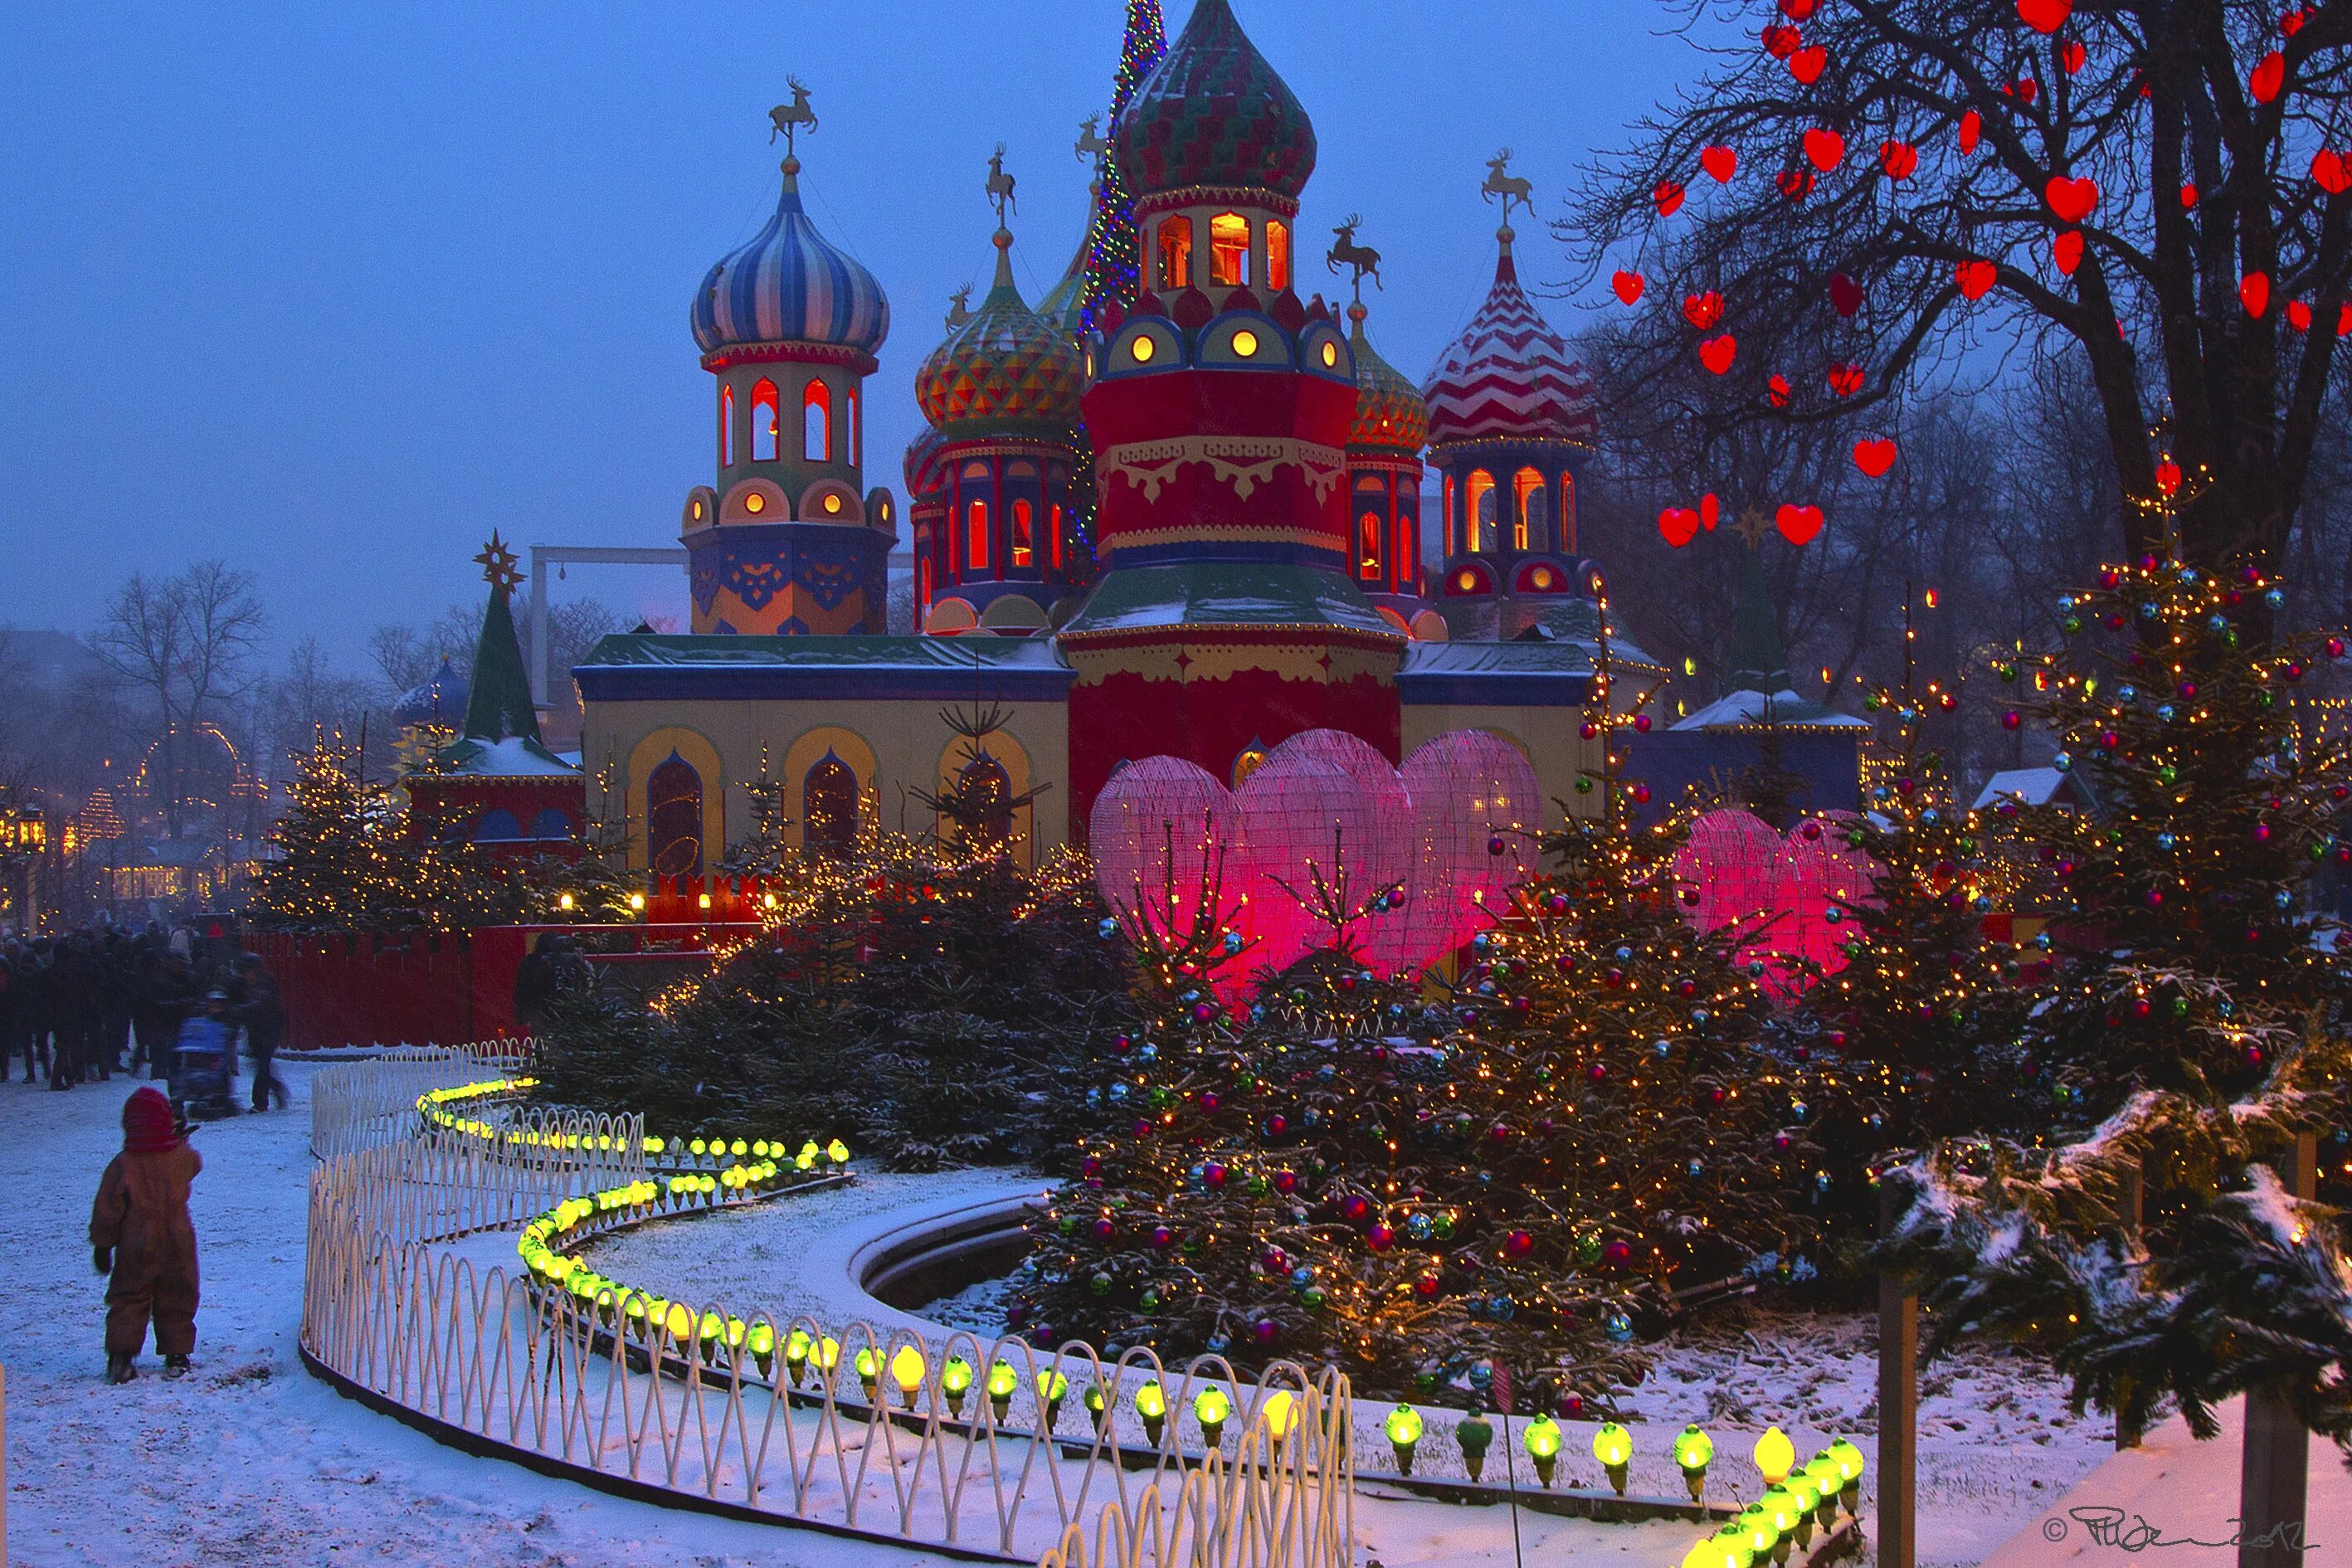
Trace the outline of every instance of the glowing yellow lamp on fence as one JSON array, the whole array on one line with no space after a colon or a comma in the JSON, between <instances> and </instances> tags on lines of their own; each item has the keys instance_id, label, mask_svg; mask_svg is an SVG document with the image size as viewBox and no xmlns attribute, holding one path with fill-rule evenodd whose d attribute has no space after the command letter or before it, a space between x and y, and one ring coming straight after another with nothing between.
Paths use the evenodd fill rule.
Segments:
<instances>
[{"instance_id":1,"label":"glowing yellow lamp on fence","mask_svg":"<svg viewBox=\"0 0 2352 1568\"><path fill-rule=\"evenodd\" d=\"M1825 1531L1833 1528L1839 1496L1844 1483L1839 1466L1834 1457L1825 1450L1808 1462L1804 1473L1807 1483L1816 1495L1816 1513L1818 1524Z\"/></svg>"},{"instance_id":2,"label":"glowing yellow lamp on fence","mask_svg":"<svg viewBox=\"0 0 2352 1568\"><path fill-rule=\"evenodd\" d=\"M1781 1539L1781 1532L1774 1522L1772 1511L1759 1502L1745 1506L1734 1527L1744 1538L1751 1559L1766 1558L1774 1552Z\"/></svg>"},{"instance_id":3,"label":"glowing yellow lamp on fence","mask_svg":"<svg viewBox=\"0 0 2352 1568\"><path fill-rule=\"evenodd\" d=\"M746 1343L762 1376L772 1377L775 1345L774 1332L771 1326L763 1322L751 1325L746 1337Z\"/></svg>"},{"instance_id":4,"label":"glowing yellow lamp on fence","mask_svg":"<svg viewBox=\"0 0 2352 1568\"><path fill-rule=\"evenodd\" d=\"M1696 1424L1686 1426L1674 1443L1674 1458L1682 1473L1693 1502L1700 1501L1715 1450L1710 1438Z\"/></svg>"},{"instance_id":5,"label":"glowing yellow lamp on fence","mask_svg":"<svg viewBox=\"0 0 2352 1568\"><path fill-rule=\"evenodd\" d=\"M1455 1437L1464 1458L1466 1473L1473 1482L1480 1481L1486 1456L1494 1437L1494 1427L1475 1406L1455 1426Z\"/></svg>"},{"instance_id":6,"label":"glowing yellow lamp on fence","mask_svg":"<svg viewBox=\"0 0 2352 1568\"><path fill-rule=\"evenodd\" d=\"M1089 1384L1081 1394L1082 1405L1088 1414L1096 1431L1099 1435L1108 1430L1111 1406L1099 1382Z\"/></svg>"},{"instance_id":7,"label":"glowing yellow lamp on fence","mask_svg":"<svg viewBox=\"0 0 2352 1568\"><path fill-rule=\"evenodd\" d=\"M1383 1432L1393 1448L1400 1476L1410 1477L1416 1447L1425 1429L1424 1418L1411 1405L1400 1405L1384 1420Z\"/></svg>"},{"instance_id":8,"label":"glowing yellow lamp on fence","mask_svg":"<svg viewBox=\"0 0 2352 1568\"><path fill-rule=\"evenodd\" d=\"M1802 1470L1793 1472L1780 1489L1788 1493L1800 1515L1797 1523L1797 1541L1800 1547L1809 1546L1814 1527L1814 1516L1821 1500L1820 1489Z\"/></svg>"},{"instance_id":9,"label":"glowing yellow lamp on fence","mask_svg":"<svg viewBox=\"0 0 2352 1568\"><path fill-rule=\"evenodd\" d=\"M1018 1385L1018 1373L1008 1361L1000 1359L992 1363L988 1374L987 1392L996 1423L1002 1425L1007 1417L1010 1401Z\"/></svg>"},{"instance_id":10,"label":"glowing yellow lamp on fence","mask_svg":"<svg viewBox=\"0 0 2352 1568\"><path fill-rule=\"evenodd\" d=\"M1738 1551L1730 1542L1718 1536L1711 1536L1694 1545L1682 1561L1682 1568L1743 1568Z\"/></svg>"},{"instance_id":11,"label":"glowing yellow lamp on fence","mask_svg":"<svg viewBox=\"0 0 2352 1568\"><path fill-rule=\"evenodd\" d=\"M1552 1485L1562 1441L1561 1430L1549 1414L1539 1413L1528 1426L1523 1434L1523 1446L1537 1469L1541 1485L1548 1490Z\"/></svg>"},{"instance_id":12,"label":"glowing yellow lamp on fence","mask_svg":"<svg viewBox=\"0 0 2352 1568\"><path fill-rule=\"evenodd\" d=\"M814 1358L816 1369L822 1377L829 1384L833 1373L837 1367L842 1348L838 1341L829 1336L818 1339L815 1348Z\"/></svg>"},{"instance_id":13,"label":"glowing yellow lamp on fence","mask_svg":"<svg viewBox=\"0 0 2352 1568\"><path fill-rule=\"evenodd\" d=\"M1759 1502L1772 1523L1777 1536L1772 1553L1777 1563L1786 1563L1792 1543L1801 1547L1810 1541L1811 1521L1809 1512L1798 1507L1796 1500L1785 1488L1777 1486L1768 1489Z\"/></svg>"},{"instance_id":14,"label":"glowing yellow lamp on fence","mask_svg":"<svg viewBox=\"0 0 2352 1568\"><path fill-rule=\"evenodd\" d=\"M689 1345L697 1324L695 1315L683 1304L672 1303L665 1315L665 1325L672 1341L681 1347Z\"/></svg>"},{"instance_id":15,"label":"glowing yellow lamp on fence","mask_svg":"<svg viewBox=\"0 0 2352 1568\"><path fill-rule=\"evenodd\" d=\"M870 1345L858 1351L854 1359L854 1368L868 1405L877 1403L878 1390L877 1386L881 1369L881 1359Z\"/></svg>"},{"instance_id":16,"label":"glowing yellow lamp on fence","mask_svg":"<svg viewBox=\"0 0 2352 1568\"><path fill-rule=\"evenodd\" d=\"M1261 1408L1270 1436L1277 1444L1287 1436L1297 1423L1298 1415L1297 1397L1288 1391L1281 1390L1274 1393L1265 1399Z\"/></svg>"},{"instance_id":17,"label":"glowing yellow lamp on fence","mask_svg":"<svg viewBox=\"0 0 2352 1568\"><path fill-rule=\"evenodd\" d=\"M917 1394L922 1386L927 1373L926 1359L920 1350L911 1343L901 1347L892 1357L889 1363L890 1373L899 1391L903 1408L914 1410Z\"/></svg>"},{"instance_id":18,"label":"glowing yellow lamp on fence","mask_svg":"<svg viewBox=\"0 0 2352 1568\"><path fill-rule=\"evenodd\" d=\"M1603 1425L1595 1435L1592 1447L1593 1457L1603 1468L1615 1492L1622 1497L1626 1493L1629 1464L1633 1447L1630 1435L1622 1426L1612 1422Z\"/></svg>"},{"instance_id":19,"label":"glowing yellow lamp on fence","mask_svg":"<svg viewBox=\"0 0 2352 1568\"><path fill-rule=\"evenodd\" d=\"M1864 1454L1856 1446L1846 1440L1841 1439L1832 1445L1829 1453L1837 1464L1842 1479L1841 1499L1848 1512L1858 1517L1861 1479L1864 1468Z\"/></svg>"},{"instance_id":20,"label":"glowing yellow lamp on fence","mask_svg":"<svg viewBox=\"0 0 2352 1568\"><path fill-rule=\"evenodd\" d=\"M818 1147L813 1141L805 1143L795 1158L795 1167L803 1173L814 1169L820 1153Z\"/></svg>"},{"instance_id":21,"label":"glowing yellow lamp on fence","mask_svg":"<svg viewBox=\"0 0 2352 1568\"><path fill-rule=\"evenodd\" d=\"M964 1401L974 1381L974 1370L970 1362L959 1355L950 1357L943 1363L940 1379L941 1388L954 1418L961 1419Z\"/></svg>"},{"instance_id":22,"label":"glowing yellow lamp on fence","mask_svg":"<svg viewBox=\"0 0 2352 1568\"><path fill-rule=\"evenodd\" d=\"M1156 1449L1161 1444L1167 1407L1164 1391L1157 1380L1150 1380L1139 1387L1134 1397L1136 1410L1143 1424L1148 1440Z\"/></svg>"},{"instance_id":23,"label":"glowing yellow lamp on fence","mask_svg":"<svg viewBox=\"0 0 2352 1568\"><path fill-rule=\"evenodd\" d=\"M1213 1451L1219 1448L1223 1426L1232 1415L1232 1401L1221 1387L1211 1385L1202 1389L1193 1401L1193 1412L1207 1448Z\"/></svg>"},{"instance_id":24,"label":"glowing yellow lamp on fence","mask_svg":"<svg viewBox=\"0 0 2352 1568\"><path fill-rule=\"evenodd\" d=\"M785 1346L784 1358L793 1383L796 1387L802 1384L814 1345L811 1336L799 1328L793 1328L788 1334Z\"/></svg>"},{"instance_id":25,"label":"glowing yellow lamp on fence","mask_svg":"<svg viewBox=\"0 0 2352 1568\"><path fill-rule=\"evenodd\" d=\"M1776 1426L1769 1428L1759 1439L1754 1449L1754 1460L1761 1478L1768 1487L1778 1485L1786 1479L1796 1459L1794 1446L1782 1430Z\"/></svg>"},{"instance_id":26,"label":"glowing yellow lamp on fence","mask_svg":"<svg viewBox=\"0 0 2352 1568\"><path fill-rule=\"evenodd\" d=\"M1055 1369L1036 1374L1034 1381L1036 1396L1045 1415L1045 1429L1050 1432L1057 1420L1059 1409L1066 1396L1069 1384L1066 1376Z\"/></svg>"},{"instance_id":27,"label":"glowing yellow lamp on fence","mask_svg":"<svg viewBox=\"0 0 2352 1568\"><path fill-rule=\"evenodd\" d=\"M828 1144L825 1151L826 1156L835 1166L845 1164L850 1160L850 1151L843 1141L837 1138Z\"/></svg>"}]
</instances>

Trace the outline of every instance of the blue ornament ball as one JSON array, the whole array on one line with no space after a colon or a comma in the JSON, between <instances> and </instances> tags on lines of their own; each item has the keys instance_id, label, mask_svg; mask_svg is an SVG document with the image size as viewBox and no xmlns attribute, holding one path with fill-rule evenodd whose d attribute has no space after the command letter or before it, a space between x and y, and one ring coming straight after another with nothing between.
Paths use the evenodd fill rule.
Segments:
<instances>
[{"instance_id":1,"label":"blue ornament ball","mask_svg":"<svg viewBox=\"0 0 2352 1568\"><path fill-rule=\"evenodd\" d=\"M1605 1318L1603 1327L1608 1338L1614 1342L1622 1343L1630 1341L1633 1332L1633 1326L1630 1317L1622 1311L1612 1310Z\"/></svg>"},{"instance_id":2,"label":"blue ornament ball","mask_svg":"<svg viewBox=\"0 0 2352 1568\"><path fill-rule=\"evenodd\" d=\"M1118 936L1118 929L1116 920L1107 917L1098 921L1098 935L1105 940L1109 940Z\"/></svg>"}]
</instances>

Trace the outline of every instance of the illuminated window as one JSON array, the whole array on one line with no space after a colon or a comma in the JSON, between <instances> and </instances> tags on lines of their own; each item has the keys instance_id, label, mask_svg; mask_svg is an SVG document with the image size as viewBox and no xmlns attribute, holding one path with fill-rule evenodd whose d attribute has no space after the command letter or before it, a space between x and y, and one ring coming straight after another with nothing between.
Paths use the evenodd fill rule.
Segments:
<instances>
[{"instance_id":1,"label":"illuminated window","mask_svg":"<svg viewBox=\"0 0 2352 1568\"><path fill-rule=\"evenodd\" d=\"M803 792L803 842L811 852L841 855L854 847L856 839L858 809L856 779L849 766L830 751L810 769L804 778Z\"/></svg>"},{"instance_id":2,"label":"illuminated window","mask_svg":"<svg viewBox=\"0 0 2352 1568\"><path fill-rule=\"evenodd\" d=\"M1320 355L1323 365L1328 369L1336 368L1337 360L1339 356L1336 342L1326 341L1322 346Z\"/></svg>"},{"instance_id":3,"label":"illuminated window","mask_svg":"<svg viewBox=\"0 0 2352 1568\"><path fill-rule=\"evenodd\" d=\"M652 772L647 784L647 822L649 863L655 871L666 877L698 877L702 870L703 784L698 771L676 752Z\"/></svg>"},{"instance_id":4,"label":"illuminated window","mask_svg":"<svg viewBox=\"0 0 2352 1568\"><path fill-rule=\"evenodd\" d=\"M735 400L732 386L722 384L720 389L719 416L719 463L722 468L734 467L736 459Z\"/></svg>"},{"instance_id":5,"label":"illuminated window","mask_svg":"<svg viewBox=\"0 0 2352 1568\"><path fill-rule=\"evenodd\" d=\"M775 462L780 456L780 405L778 390L772 382L762 379L753 389L751 405L752 425L751 457L754 462Z\"/></svg>"},{"instance_id":6,"label":"illuminated window","mask_svg":"<svg viewBox=\"0 0 2352 1568\"><path fill-rule=\"evenodd\" d=\"M1163 220L1158 232L1159 278L1161 289L1179 289L1190 287L1192 279L1192 226L1189 216L1176 216ZM1148 359L1149 355L1139 353L1139 360Z\"/></svg>"},{"instance_id":7,"label":"illuminated window","mask_svg":"<svg viewBox=\"0 0 2352 1568\"><path fill-rule=\"evenodd\" d=\"M919 622L922 616L927 613L932 599L931 564L928 552L918 554L916 561L916 589Z\"/></svg>"},{"instance_id":8,"label":"illuminated window","mask_svg":"<svg viewBox=\"0 0 2352 1568\"><path fill-rule=\"evenodd\" d=\"M746 496L743 502L746 512L756 515L764 511L766 505L766 497L756 490Z\"/></svg>"},{"instance_id":9,"label":"illuminated window","mask_svg":"<svg viewBox=\"0 0 2352 1568\"><path fill-rule=\"evenodd\" d=\"M862 434L860 423L858 393L853 388L845 394L845 424L847 434L847 462L853 466L862 465Z\"/></svg>"},{"instance_id":10,"label":"illuminated window","mask_svg":"<svg viewBox=\"0 0 2352 1568\"><path fill-rule=\"evenodd\" d=\"M1267 749L1260 743L1254 742L1237 755L1232 769L1232 787L1238 790L1264 763L1268 756Z\"/></svg>"},{"instance_id":11,"label":"illuminated window","mask_svg":"<svg viewBox=\"0 0 2352 1568\"><path fill-rule=\"evenodd\" d=\"M803 460L811 462L828 462L832 460L830 391L822 381L813 379L807 384L803 396Z\"/></svg>"},{"instance_id":12,"label":"illuminated window","mask_svg":"<svg viewBox=\"0 0 2352 1568\"><path fill-rule=\"evenodd\" d=\"M959 778L959 792L969 813L965 826L967 840L973 847L998 848L1009 842L1012 826L1011 781L1001 763L982 753L963 769Z\"/></svg>"},{"instance_id":13,"label":"illuminated window","mask_svg":"<svg viewBox=\"0 0 2352 1568\"><path fill-rule=\"evenodd\" d=\"M1050 563L1053 570L1057 573L1063 569L1063 508L1057 504L1051 508L1048 547Z\"/></svg>"},{"instance_id":14,"label":"illuminated window","mask_svg":"<svg viewBox=\"0 0 2352 1568\"><path fill-rule=\"evenodd\" d=\"M1266 286L1269 290L1278 293L1291 287L1290 232L1286 224L1279 220L1268 220L1265 230L1266 261L1265 266Z\"/></svg>"},{"instance_id":15,"label":"illuminated window","mask_svg":"<svg viewBox=\"0 0 2352 1568\"><path fill-rule=\"evenodd\" d=\"M1234 332L1232 341L1233 350L1238 357L1245 359L1255 357L1260 347L1259 339L1254 331L1247 329L1242 329Z\"/></svg>"},{"instance_id":16,"label":"illuminated window","mask_svg":"<svg viewBox=\"0 0 2352 1568\"><path fill-rule=\"evenodd\" d=\"M969 503L966 515L967 570L974 572L986 572L991 561L988 534L988 510L986 501L975 500Z\"/></svg>"},{"instance_id":17,"label":"illuminated window","mask_svg":"<svg viewBox=\"0 0 2352 1568\"><path fill-rule=\"evenodd\" d=\"M838 492L825 494L823 502L823 510L829 515L837 516L844 510L844 500Z\"/></svg>"},{"instance_id":18,"label":"illuminated window","mask_svg":"<svg viewBox=\"0 0 2352 1568\"><path fill-rule=\"evenodd\" d=\"M1468 553L1484 553L1496 547L1495 480L1485 469L1472 471L1467 480L1465 504Z\"/></svg>"},{"instance_id":19,"label":"illuminated window","mask_svg":"<svg viewBox=\"0 0 2352 1568\"><path fill-rule=\"evenodd\" d=\"M1212 281L1222 287L1246 287L1249 282L1250 234L1248 221L1237 214L1228 213L1214 216L1211 221Z\"/></svg>"},{"instance_id":20,"label":"illuminated window","mask_svg":"<svg viewBox=\"0 0 2352 1568\"><path fill-rule=\"evenodd\" d=\"M1157 353L1155 341L1148 333L1138 336L1131 344L1131 355L1138 364L1150 363Z\"/></svg>"},{"instance_id":21,"label":"illuminated window","mask_svg":"<svg viewBox=\"0 0 2352 1568\"><path fill-rule=\"evenodd\" d=\"M1564 471L1559 477L1559 490L1563 534L1560 548L1570 555L1578 552L1578 523L1576 512L1576 494L1572 474Z\"/></svg>"},{"instance_id":22,"label":"illuminated window","mask_svg":"<svg viewBox=\"0 0 2352 1568\"><path fill-rule=\"evenodd\" d=\"M1024 499L1014 500L1012 507L1012 537L1011 543L1012 567L1026 571L1034 566L1034 514L1031 502Z\"/></svg>"},{"instance_id":23,"label":"illuminated window","mask_svg":"<svg viewBox=\"0 0 2352 1568\"><path fill-rule=\"evenodd\" d=\"M1514 547L1518 552L1547 549L1545 518L1546 495L1543 477L1535 468L1520 469L1515 477Z\"/></svg>"},{"instance_id":24,"label":"illuminated window","mask_svg":"<svg viewBox=\"0 0 2352 1568\"><path fill-rule=\"evenodd\" d=\"M1444 476L1443 482L1442 514L1445 538L1452 541L1449 549L1458 552L1461 547L1454 510L1455 485L1454 476L1449 473Z\"/></svg>"},{"instance_id":25,"label":"illuminated window","mask_svg":"<svg viewBox=\"0 0 2352 1568\"><path fill-rule=\"evenodd\" d=\"M1419 560L1414 522L1406 517L1401 515L1396 525L1396 576L1401 592L1413 592L1418 579Z\"/></svg>"},{"instance_id":26,"label":"illuminated window","mask_svg":"<svg viewBox=\"0 0 2352 1568\"><path fill-rule=\"evenodd\" d=\"M1381 576L1381 549L1382 530L1382 521L1379 513L1368 510L1360 517L1358 547L1360 577L1369 581L1378 581Z\"/></svg>"}]
</instances>

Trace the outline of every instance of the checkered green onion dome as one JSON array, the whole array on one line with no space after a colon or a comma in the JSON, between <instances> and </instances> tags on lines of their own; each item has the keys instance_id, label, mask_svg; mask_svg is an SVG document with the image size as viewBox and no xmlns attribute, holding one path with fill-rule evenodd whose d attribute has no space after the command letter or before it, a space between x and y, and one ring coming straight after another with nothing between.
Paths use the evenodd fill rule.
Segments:
<instances>
[{"instance_id":1,"label":"checkered green onion dome","mask_svg":"<svg viewBox=\"0 0 2352 1568\"><path fill-rule=\"evenodd\" d=\"M1086 366L1080 350L1062 331L1026 306L1013 281L1009 260L1010 236L1000 229L997 238L1000 253L994 286L977 311L929 357L916 377L917 398L927 418L947 438L982 434L1028 435L1066 439L1079 422Z\"/></svg>"},{"instance_id":2,"label":"checkered green onion dome","mask_svg":"<svg viewBox=\"0 0 2352 1568\"><path fill-rule=\"evenodd\" d=\"M1138 198L1194 187L1263 188L1294 199L1301 195L1317 163L1317 141L1311 121L1299 100L1244 34L1227 0L1198 0L1186 28L1137 91L1118 124L1114 151L1130 192Z\"/></svg>"},{"instance_id":3,"label":"checkered green onion dome","mask_svg":"<svg viewBox=\"0 0 2352 1568\"><path fill-rule=\"evenodd\" d=\"M1428 441L1429 408L1417 385L1376 353L1365 331L1366 309L1360 303L1349 307L1350 340L1358 374L1359 405L1349 440L1349 447L1417 454Z\"/></svg>"}]
</instances>

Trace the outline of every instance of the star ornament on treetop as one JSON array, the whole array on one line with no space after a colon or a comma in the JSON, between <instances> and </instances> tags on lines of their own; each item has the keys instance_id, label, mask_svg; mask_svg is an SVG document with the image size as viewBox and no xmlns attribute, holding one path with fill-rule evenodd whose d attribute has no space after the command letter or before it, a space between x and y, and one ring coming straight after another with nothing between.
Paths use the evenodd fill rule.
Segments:
<instances>
[{"instance_id":1,"label":"star ornament on treetop","mask_svg":"<svg viewBox=\"0 0 2352 1568\"><path fill-rule=\"evenodd\" d=\"M485 579L494 589L510 593L524 580L525 574L519 571L519 557L501 540L495 530L484 552L472 559L484 567Z\"/></svg>"}]
</instances>

